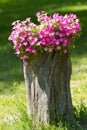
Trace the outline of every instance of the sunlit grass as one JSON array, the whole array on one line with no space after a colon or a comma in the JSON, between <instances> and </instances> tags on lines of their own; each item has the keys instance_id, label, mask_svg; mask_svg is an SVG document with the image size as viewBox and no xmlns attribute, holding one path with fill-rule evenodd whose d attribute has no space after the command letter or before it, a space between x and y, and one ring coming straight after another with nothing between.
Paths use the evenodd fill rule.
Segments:
<instances>
[{"instance_id":1,"label":"sunlit grass","mask_svg":"<svg viewBox=\"0 0 87 130\"><path fill-rule=\"evenodd\" d=\"M11 1L12 0L0 0L0 3L7 3Z\"/></svg>"},{"instance_id":2,"label":"sunlit grass","mask_svg":"<svg viewBox=\"0 0 87 130\"><path fill-rule=\"evenodd\" d=\"M87 5L77 5L79 4L71 6L66 6L59 9L61 11L66 11L66 10L70 12L71 11L76 11L87 10Z\"/></svg>"},{"instance_id":3,"label":"sunlit grass","mask_svg":"<svg viewBox=\"0 0 87 130\"><path fill-rule=\"evenodd\" d=\"M80 57L76 58L78 57L73 57L72 60L72 65L73 63L72 68L72 74L71 83L72 97L74 106L78 106L76 105L81 103L82 100L86 106L87 108L87 60L85 56L84 57Z\"/></svg>"},{"instance_id":4,"label":"sunlit grass","mask_svg":"<svg viewBox=\"0 0 87 130\"><path fill-rule=\"evenodd\" d=\"M77 12L78 14L78 11L86 11L87 9L87 4L85 5L77 5L79 4L73 5L65 5L58 7L54 4L50 4L48 7L48 5L43 8L47 10L48 10L49 13L58 12L65 12L63 11L68 12ZM51 10L48 9L51 8Z\"/></svg>"},{"instance_id":5,"label":"sunlit grass","mask_svg":"<svg viewBox=\"0 0 87 130\"><path fill-rule=\"evenodd\" d=\"M0 122L5 120L9 118L10 115L15 115L13 114L19 113L18 107L17 107L19 102L22 102L22 100L25 105L26 103L26 92L25 85L22 81L20 84L15 81L14 81L12 85L11 83L12 87L11 85L9 90L9 87L8 89L4 88L5 89L4 92L3 91L1 95L0 93L0 102L1 100L0 105L0 112L1 110L0 115ZM2 84L3 86L4 84L5 83ZM19 107L21 107L20 105ZM1 86L1 83L0 85Z\"/></svg>"}]
</instances>

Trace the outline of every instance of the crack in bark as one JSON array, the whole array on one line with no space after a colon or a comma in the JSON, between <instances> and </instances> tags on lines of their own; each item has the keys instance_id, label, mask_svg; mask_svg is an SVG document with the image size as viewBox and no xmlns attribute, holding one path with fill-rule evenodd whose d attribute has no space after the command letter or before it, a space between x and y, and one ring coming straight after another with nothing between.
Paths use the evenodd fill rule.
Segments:
<instances>
[{"instance_id":1,"label":"crack in bark","mask_svg":"<svg viewBox=\"0 0 87 130\"><path fill-rule=\"evenodd\" d=\"M29 112L29 114L33 114L37 116L38 120L43 121L41 122L47 123L53 120L53 121L55 120L55 116L60 114L66 116L72 113L72 106L70 88L70 84L71 66L69 54L61 55L57 53L52 53L54 54L49 54L43 55L34 59L33 63L31 63L28 67L24 67L24 74L27 90L28 105L30 110L28 110Z\"/></svg>"}]
</instances>

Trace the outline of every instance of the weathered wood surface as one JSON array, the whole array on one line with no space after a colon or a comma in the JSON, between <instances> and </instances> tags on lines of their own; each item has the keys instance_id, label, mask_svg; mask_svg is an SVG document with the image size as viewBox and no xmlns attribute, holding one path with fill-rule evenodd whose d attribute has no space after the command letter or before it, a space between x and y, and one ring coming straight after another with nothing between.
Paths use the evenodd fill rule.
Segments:
<instances>
[{"instance_id":1,"label":"weathered wood surface","mask_svg":"<svg viewBox=\"0 0 87 130\"><path fill-rule=\"evenodd\" d=\"M57 53L53 53L55 54L45 54L38 57L34 57L34 59L32 59L32 61L28 67L24 66L24 74L27 91L28 107L28 114L31 115L33 114L38 120L45 123L49 123L51 121L55 121L55 117L58 115L62 115L66 117L71 118L71 117L73 113L72 103L71 99L70 86L71 66L71 63L70 58L68 54L61 55Z\"/></svg>"}]
</instances>

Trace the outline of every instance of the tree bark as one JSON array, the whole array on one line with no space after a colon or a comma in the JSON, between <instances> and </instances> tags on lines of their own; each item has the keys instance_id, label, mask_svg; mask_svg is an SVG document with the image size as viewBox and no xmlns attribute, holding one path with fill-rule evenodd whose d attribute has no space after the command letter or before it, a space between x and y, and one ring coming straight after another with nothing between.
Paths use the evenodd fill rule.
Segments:
<instances>
[{"instance_id":1,"label":"tree bark","mask_svg":"<svg viewBox=\"0 0 87 130\"><path fill-rule=\"evenodd\" d=\"M24 74L27 91L28 107L28 113L29 115L33 115L40 121L45 123L54 122L56 117L60 115L61 115L67 118L72 118L73 113L73 109L72 105L70 89L70 84L71 68L71 64L70 57L68 53L66 54L52 53L54 54L49 53L51 54L46 54L34 57L29 65L30 66L24 66Z\"/></svg>"}]
</instances>

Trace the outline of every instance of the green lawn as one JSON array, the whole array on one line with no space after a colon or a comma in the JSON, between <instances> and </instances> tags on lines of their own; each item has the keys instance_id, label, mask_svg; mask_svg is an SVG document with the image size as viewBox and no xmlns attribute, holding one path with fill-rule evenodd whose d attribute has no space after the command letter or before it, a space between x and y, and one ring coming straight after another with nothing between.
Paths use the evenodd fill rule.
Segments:
<instances>
[{"instance_id":1,"label":"green lawn","mask_svg":"<svg viewBox=\"0 0 87 130\"><path fill-rule=\"evenodd\" d=\"M59 12L60 14L71 13L76 13L80 19L82 28L82 33L80 38L76 40L76 47L72 52L71 56L72 64L71 90L73 103L74 108L75 106L75 111L77 122L78 129L71 126L67 123L64 128L64 126L60 121L59 127L55 128L55 126L46 126L42 125L38 127L38 130L87 130L87 78L87 38L86 40L87 34L87 16L86 18L87 12L87 0L72 0L74 1L67 0L67 2L64 0L59 1L57 0L40 0L42 1L37 0L33 1L29 0L0 0L0 130L33 130L33 128L32 121L27 118L26 111L26 91L24 82L23 71L22 62L18 59L14 53L13 47L12 43L8 41L8 36L10 35L11 29L11 23L16 20L19 20L17 19L23 20L27 17L31 17L32 21L36 22L36 18L35 15L37 11L44 10L51 14L55 12ZM19 119L20 115L24 116L25 118L24 120L23 118ZM26 128L22 127L24 122L26 124ZM23 105L23 104L25 104L25 109ZM17 120L19 121L14 121Z\"/></svg>"}]
</instances>

